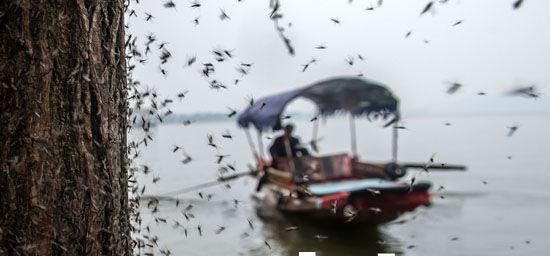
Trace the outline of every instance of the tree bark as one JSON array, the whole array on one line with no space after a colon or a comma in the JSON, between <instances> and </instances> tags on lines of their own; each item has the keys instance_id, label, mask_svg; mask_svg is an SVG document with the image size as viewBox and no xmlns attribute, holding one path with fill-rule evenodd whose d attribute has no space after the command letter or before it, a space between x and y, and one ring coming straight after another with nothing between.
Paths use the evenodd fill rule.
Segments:
<instances>
[{"instance_id":1,"label":"tree bark","mask_svg":"<svg viewBox=\"0 0 550 256\"><path fill-rule=\"evenodd\" d=\"M131 255L126 143L127 105L124 21L124 0L1 0L0 8L0 255Z\"/></svg>"}]
</instances>

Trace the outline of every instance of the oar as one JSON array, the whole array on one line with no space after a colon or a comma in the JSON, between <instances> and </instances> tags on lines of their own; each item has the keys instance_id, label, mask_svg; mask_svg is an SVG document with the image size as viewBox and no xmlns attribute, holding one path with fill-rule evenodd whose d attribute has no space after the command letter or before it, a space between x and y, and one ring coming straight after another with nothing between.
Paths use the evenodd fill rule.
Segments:
<instances>
[{"instance_id":1,"label":"oar","mask_svg":"<svg viewBox=\"0 0 550 256\"><path fill-rule=\"evenodd\" d=\"M158 196L142 196L141 199L149 199L153 198L158 199L164 199L169 200L174 199L169 196L191 192L200 189L217 185L221 183L236 179L241 177L255 175L257 171L253 171L241 172L226 176L220 176L217 180L204 183L185 188L170 192L162 194Z\"/></svg>"},{"instance_id":2,"label":"oar","mask_svg":"<svg viewBox=\"0 0 550 256\"><path fill-rule=\"evenodd\" d=\"M400 166L404 168L416 168L434 170L440 170L459 171L463 171L467 170L467 167L463 165L456 165L440 163L427 163L429 164L423 163L412 163L408 162L410 163L399 163Z\"/></svg>"}]
</instances>

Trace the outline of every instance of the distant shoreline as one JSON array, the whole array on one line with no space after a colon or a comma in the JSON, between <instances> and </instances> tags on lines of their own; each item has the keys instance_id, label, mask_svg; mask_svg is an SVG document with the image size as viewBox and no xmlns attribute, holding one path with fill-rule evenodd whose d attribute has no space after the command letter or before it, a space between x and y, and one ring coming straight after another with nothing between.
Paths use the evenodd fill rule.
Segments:
<instances>
[{"instance_id":1,"label":"distant shoreline","mask_svg":"<svg viewBox=\"0 0 550 256\"><path fill-rule=\"evenodd\" d=\"M202 113L184 114L172 114L163 118L163 124L183 124L187 122L194 123L226 122L236 122L237 115L230 117L225 113L207 112ZM550 111L530 112L518 112L506 113L502 112L484 113L478 113L474 114L470 113L423 113L421 114L417 111L402 114L404 119L411 118L445 118L468 117L478 117L501 116L516 116L520 115L539 116L545 116L550 115ZM297 120L309 119L315 116L311 113L289 113L288 115ZM160 124L159 119L152 119L152 125L156 125ZM338 114L335 118L341 117Z\"/></svg>"}]
</instances>

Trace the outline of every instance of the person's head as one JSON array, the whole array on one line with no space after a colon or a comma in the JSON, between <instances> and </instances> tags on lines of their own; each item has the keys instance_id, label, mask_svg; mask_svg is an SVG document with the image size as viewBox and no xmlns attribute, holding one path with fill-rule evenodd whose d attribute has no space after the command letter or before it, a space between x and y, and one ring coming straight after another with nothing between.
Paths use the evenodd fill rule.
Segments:
<instances>
[{"instance_id":1,"label":"person's head","mask_svg":"<svg viewBox=\"0 0 550 256\"><path fill-rule=\"evenodd\" d=\"M293 132L294 128L295 127L291 124L287 124L286 126L285 124L284 131L284 135L287 136L291 136Z\"/></svg>"}]
</instances>

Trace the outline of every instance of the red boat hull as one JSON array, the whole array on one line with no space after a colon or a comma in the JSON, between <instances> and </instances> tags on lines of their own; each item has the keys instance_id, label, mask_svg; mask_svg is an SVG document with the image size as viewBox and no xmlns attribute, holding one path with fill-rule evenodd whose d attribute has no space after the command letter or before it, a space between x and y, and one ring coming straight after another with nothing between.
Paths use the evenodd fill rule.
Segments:
<instances>
[{"instance_id":1,"label":"red boat hull","mask_svg":"<svg viewBox=\"0 0 550 256\"><path fill-rule=\"evenodd\" d=\"M349 223L367 225L374 225L394 220L402 214L413 210L421 206L429 204L431 195L428 191L396 192L388 192L375 195L367 193L353 193L345 192L319 197L309 197L301 199L296 198L286 199L279 198L275 192L268 188L264 190L268 195L266 201L271 201L271 205L275 206L279 211L286 215L319 222L337 224L344 224Z\"/></svg>"}]
</instances>

